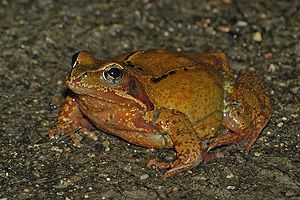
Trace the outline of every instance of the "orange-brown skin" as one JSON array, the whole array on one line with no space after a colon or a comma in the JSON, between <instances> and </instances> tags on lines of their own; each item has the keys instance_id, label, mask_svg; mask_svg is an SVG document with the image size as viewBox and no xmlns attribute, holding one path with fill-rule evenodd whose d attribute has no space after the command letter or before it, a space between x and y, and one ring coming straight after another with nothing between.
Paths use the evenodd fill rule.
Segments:
<instances>
[{"instance_id":1,"label":"orange-brown skin","mask_svg":"<svg viewBox=\"0 0 300 200\"><path fill-rule=\"evenodd\" d=\"M171 52L163 50L148 50L124 54L108 60L99 60L86 51L82 51L73 56L73 68L66 82L67 87L71 90L59 116L56 128L49 131L49 136L52 137L60 133L69 134L75 146L80 146L80 141L74 133L79 130L96 141L98 137L88 129L92 124L105 131L116 135L133 144L150 148L175 148L177 155L177 161L169 163L162 163L152 159L148 164L164 168L172 168L163 175L165 179L179 172L188 170L196 166L200 163L218 157L219 154L210 154L210 150L219 146L233 143L248 151L256 140L259 134L270 118L271 112L269 93L263 82L261 77L253 72L246 72L236 79L233 71L228 64L225 54L221 53L215 53Z\"/></svg>"}]
</instances>

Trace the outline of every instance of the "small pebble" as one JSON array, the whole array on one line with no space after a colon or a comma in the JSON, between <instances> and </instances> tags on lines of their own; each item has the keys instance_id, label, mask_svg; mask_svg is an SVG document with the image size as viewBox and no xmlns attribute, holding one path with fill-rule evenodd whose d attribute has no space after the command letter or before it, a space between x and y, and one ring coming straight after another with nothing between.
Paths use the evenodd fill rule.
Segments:
<instances>
[{"instance_id":1,"label":"small pebble","mask_svg":"<svg viewBox=\"0 0 300 200\"><path fill-rule=\"evenodd\" d=\"M96 156L96 154L92 153L88 153L87 156L91 158L97 157Z\"/></svg>"},{"instance_id":2,"label":"small pebble","mask_svg":"<svg viewBox=\"0 0 300 200\"><path fill-rule=\"evenodd\" d=\"M58 85L62 85L64 82L60 80L58 80L57 83Z\"/></svg>"},{"instance_id":3,"label":"small pebble","mask_svg":"<svg viewBox=\"0 0 300 200\"><path fill-rule=\"evenodd\" d=\"M110 145L109 141L106 140L105 142L104 140L102 144L105 150L103 151L107 152L110 151L109 143Z\"/></svg>"},{"instance_id":4,"label":"small pebble","mask_svg":"<svg viewBox=\"0 0 300 200\"><path fill-rule=\"evenodd\" d=\"M208 179L204 176L201 176L200 175L199 180L206 181Z\"/></svg>"},{"instance_id":5,"label":"small pebble","mask_svg":"<svg viewBox=\"0 0 300 200\"><path fill-rule=\"evenodd\" d=\"M238 21L236 25L240 27L245 27L249 24L245 21Z\"/></svg>"},{"instance_id":6,"label":"small pebble","mask_svg":"<svg viewBox=\"0 0 300 200\"><path fill-rule=\"evenodd\" d=\"M222 32L227 33L231 31L230 27L226 26L219 26L218 29L218 31Z\"/></svg>"},{"instance_id":7,"label":"small pebble","mask_svg":"<svg viewBox=\"0 0 300 200\"><path fill-rule=\"evenodd\" d=\"M283 126L283 122L281 122L277 124L277 127L282 127Z\"/></svg>"},{"instance_id":8,"label":"small pebble","mask_svg":"<svg viewBox=\"0 0 300 200\"><path fill-rule=\"evenodd\" d=\"M259 32L255 32L252 37L253 41L257 42L261 42L262 40L262 34Z\"/></svg>"},{"instance_id":9,"label":"small pebble","mask_svg":"<svg viewBox=\"0 0 300 200\"><path fill-rule=\"evenodd\" d=\"M266 13L262 13L258 16L262 19L266 19L267 18L267 14Z\"/></svg>"},{"instance_id":10,"label":"small pebble","mask_svg":"<svg viewBox=\"0 0 300 200\"><path fill-rule=\"evenodd\" d=\"M26 193L30 192L31 191L27 188L26 188L22 190Z\"/></svg>"},{"instance_id":11,"label":"small pebble","mask_svg":"<svg viewBox=\"0 0 300 200\"><path fill-rule=\"evenodd\" d=\"M257 157L259 157L261 154L262 153L256 152L253 154Z\"/></svg>"},{"instance_id":12,"label":"small pebble","mask_svg":"<svg viewBox=\"0 0 300 200\"><path fill-rule=\"evenodd\" d=\"M149 174L144 174L140 176L140 180L144 180L148 178L149 178Z\"/></svg>"},{"instance_id":13,"label":"small pebble","mask_svg":"<svg viewBox=\"0 0 300 200\"><path fill-rule=\"evenodd\" d=\"M230 190L233 190L237 187L233 186L227 186L226 188Z\"/></svg>"},{"instance_id":14,"label":"small pebble","mask_svg":"<svg viewBox=\"0 0 300 200\"><path fill-rule=\"evenodd\" d=\"M8 5L8 1L6 0L2 0L2 5L7 6ZM1 198L0 200L2 200Z\"/></svg>"},{"instance_id":15,"label":"small pebble","mask_svg":"<svg viewBox=\"0 0 300 200\"><path fill-rule=\"evenodd\" d=\"M234 177L234 174L232 173L228 175L225 177L229 179Z\"/></svg>"},{"instance_id":16,"label":"small pebble","mask_svg":"<svg viewBox=\"0 0 300 200\"><path fill-rule=\"evenodd\" d=\"M273 58L273 54L269 52L264 54L264 58L268 59L272 59Z\"/></svg>"},{"instance_id":17,"label":"small pebble","mask_svg":"<svg viewBox=\"0 0 300 200\"><path fill-rule=\"evenodd\" d=\"M173 189L173 192L177 192L179 190L178 187L174 186L176 187L173 187L172 191Z\"/></svg>"},{"instance_id":18,"label":"small pebble","mask_svg":"<svg viewBox=\"0 0 300 200\"><path fill-rule=\"evenodd\" d=\"M296 118L300 115L296 114L292 114L290 115L294 118Z\"/></svg>"},{"instance_id":19,"label":"small pebble","mask_svg":"<svg viewBox=\"0 0 300 200\"><path fill-rule=\"evenodd\" d=\"M32 82L30 86L32 89L37 89L41 88L41 84L37 82Z\"/></svg>"},{"instance_id":20,"label":"small pebble","mask_svg":"<svg viewBox=\"0 0 300 200\"><path fill-rule=\"evenodd\" d=\"M279 81L278 86L283 87L287 87L287 84L284 82L280 82Z\"/></svg>"},{"instance_id":21,"label":"small pebble","mask_svg":"<svg viewBox=\"0 0 300 200\"><path fill-rule=\"evenodd\" d=\"M271 72L276 72L278 70L278 66L274 64L270 64L269 67L268 71Z\"/></svg>"},{"instance_id":22,"label":"small pebble","mask_svg":"<svg viewBox=\"0 0 300 200\"><path fill-rule=\"evenodd\" d=\"M49 149L52 151L59 152L59 153L63 152L63 149L60 148L56 146L53 146Z\"/></svg>"},{"instance_id":23,"label":"small pebble","mask_svg":"<svg viewBox=\"0 0 300 200\"><path fill-rule=\"evenodd\" d=\"M56 194L59 196L62 196L66 193L62 192L57 192Z\"/></svg>"}]
</instances>

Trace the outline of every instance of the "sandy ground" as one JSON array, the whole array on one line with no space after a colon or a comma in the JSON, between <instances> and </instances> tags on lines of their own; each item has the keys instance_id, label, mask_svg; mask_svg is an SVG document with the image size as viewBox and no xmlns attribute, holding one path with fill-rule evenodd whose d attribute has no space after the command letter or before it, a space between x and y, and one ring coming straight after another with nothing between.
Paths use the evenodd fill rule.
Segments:
<instances>
[{"instance_id":1,"label":"sandy ground","mask_svg":"<svg viewBox=\"0 0 300 200\"><path fill-rule=\"evenodd\" d=\"M59 1L1 0L0 5L0 88L0 199L189 199L300 199L300 115L300 14L300 1L245 1L224 0L198 1L85 1ZM206 165L201 165L189 172L180 174L168 180L160 179L165 170L144 167L149 159L174 157L174 151L151 150L131 145L116 137L97 131L100 140L96 142L86 138L81 142L85 145L80 149L73 147L69 138L65 137L58 141L48 140L47 131L55 125L59 105L62 103L65 89L63 82L65 75L70 71L70 57L79 50L87 49L104 58L139 49L162 48L171 50L200 51L206 52L221 51L226 53L233 68L238 72L251 68L264 76L272 94L273 113L270 121L247 156L233 147L225 148L225 157L214 161Z\"/></svg>"}]
</instances>

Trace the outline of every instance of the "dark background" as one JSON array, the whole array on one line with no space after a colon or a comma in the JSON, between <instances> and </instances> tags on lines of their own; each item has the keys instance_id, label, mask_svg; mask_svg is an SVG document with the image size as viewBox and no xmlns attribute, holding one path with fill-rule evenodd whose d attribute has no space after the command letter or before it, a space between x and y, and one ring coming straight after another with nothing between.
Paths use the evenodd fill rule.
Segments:
<instances>
[{"instance_id":1,"label":"dark background","mask_svg":"<svg viewBox=\"0 0 300 200\"><path fill-rule=\"evenodd\" d=\"M300 155L299 151L300 141L300 107L299 103L300 73L300 1L229 0L193 1L142 1L138 0L118 1L75 1L65 0L59 1L1 0L0 5L0 88L0 199L176 199L300 199ZM69 138L65 137L56 142L47 138L47 131L55 125L59 105L63 102L64 89L63 79L70 69L70 57L79 50L84 49L92 51L97 56L104 58L139 49L162 48L170 50L201 51L205 52L220 51L227 53L232 67L238 72L251 68L264 76L272 94L273 112L270 122L264 130L248 155L246 155L233 147L225 148L225 157L204 165L165 181L160 178L165 170L144 167L150 158L174 158L174 151L144 149L127 143L120 139L98 131L99 141L94 142L85 137L83 141L84 147L79 149L73 147Z\"/></svg>"}]
</instances>

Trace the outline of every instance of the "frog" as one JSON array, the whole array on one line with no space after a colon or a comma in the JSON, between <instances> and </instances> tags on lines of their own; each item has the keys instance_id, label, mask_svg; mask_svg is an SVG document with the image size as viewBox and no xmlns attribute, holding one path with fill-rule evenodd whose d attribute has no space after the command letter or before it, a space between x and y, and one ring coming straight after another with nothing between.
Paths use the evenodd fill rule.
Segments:
<instances>
[{"instance_id":1,"label":"frog","mask_svg":"<svg viewBox=\"0 0 300 200\"><path fill-rule=\"evenodd\" d=\"M255 72L250 70L237 74L230 65L225 53L219 52L206 53L196 52L170 51L159 49L151 49L125 53L112 58L104 59L98 58L88 51L82 50L72 56L72 68L65 81L67 87L69 91L58 117L56 127L47 132L51 139L67 133L75 147L81 147L80 133L96 141L98 137L91 128L95 127L105 132L116 136L132 144L146 148L159 149L174 149L176 153L176 159L171 162L163 162L156 159L150 160L147 165L167 169L163 176L164 179L172 177L176 174L191 170L201 163L205 163L221 156L221 146L235 145L242 150L248 152L270 119L271 113L270 93L262 77Z\"/></svg>"}]
</instances>

